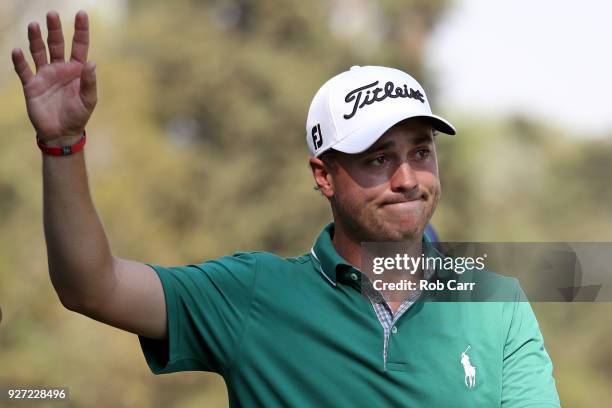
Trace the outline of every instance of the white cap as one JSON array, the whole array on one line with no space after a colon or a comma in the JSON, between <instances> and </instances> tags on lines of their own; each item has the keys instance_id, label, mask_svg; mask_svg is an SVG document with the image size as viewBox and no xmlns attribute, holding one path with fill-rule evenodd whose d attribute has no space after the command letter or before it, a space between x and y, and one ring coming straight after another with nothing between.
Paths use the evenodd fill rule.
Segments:
<instances>
[{"instance_id":1,"label":"white cap","mask_svg":"<svg viewBox=\"0 0 612 408\"><path fill-rule=\"evenodd\" d=\"M443 133L452 135L456 133L455 128L445 119L433 114L423 88L413 77L402 71L391 68L376 66L353 66L350 70L340 73L326 82L318 91L311 102L306 127L307 142L310 154L315 157L332 148L345 153L356 154L365 151L372 145L391 127L402 120L415 117L429 118L433 128Z\"/></svg>"}]
</instances>

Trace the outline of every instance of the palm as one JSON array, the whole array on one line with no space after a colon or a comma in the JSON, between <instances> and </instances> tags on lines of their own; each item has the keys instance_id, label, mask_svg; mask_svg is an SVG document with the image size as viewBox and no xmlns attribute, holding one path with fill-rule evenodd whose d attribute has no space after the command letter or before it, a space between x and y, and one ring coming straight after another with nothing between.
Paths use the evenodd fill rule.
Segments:
<instances>
[{"instance_id":1,"label":"palm","mask_svg":"<svg viewBox=\"0 0 612 408\"><path fill-rule=\"evenodd\" d=\"M64 61L64 40L59 16L55 11L47 14L49 63L47 59L47 48L41 36L40 28L37 23L31 23L28 27L28 35L32 57L36 66L36 76L32 73L20 49L15 49L12 56L15 69L22 82L28 114L38 136L43 142L62 141L64 137L71 137L81 134L94 109L97 100L95 74L95 64L87 61L89 42L89 31L87 14L81 10L75 17L75 30L70 61Z\"/></svg>"},{"instance_id":2,"label":"palm","mask_svg":"<svg viewBox=\"0 0 612 408\"><path fill-rule=\"evenodd\" d=\"M32 81L24 86L24 90L28 114L38 134L45 135L46 138L54 138L69 134L78 134L84 127L92 113L85 105L80 95L82 63L74 62L48 64L41 68Z\"/></svg>"}]
</instances>

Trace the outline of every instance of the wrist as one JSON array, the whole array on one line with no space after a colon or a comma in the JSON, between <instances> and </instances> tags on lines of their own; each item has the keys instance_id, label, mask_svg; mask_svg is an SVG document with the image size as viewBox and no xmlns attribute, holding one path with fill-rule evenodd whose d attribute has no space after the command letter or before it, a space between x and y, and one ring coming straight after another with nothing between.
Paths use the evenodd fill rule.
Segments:
<instances>
[{"instance_id":1,"label":"wrist","mask_svg":"<svg viewBox=\"0 0 612 408\"><path fill-rule=\"evenodd\" d=\"M37 138L40 142L49 147L56 147L69 146L79 142L85 133L83 132L75 135L64 136L47 141L43 141L42 139Z\"/></svg>"},{"instance_id":2,"label":"wrist","mask_svg":"<svg viewBox=\"0 0 612 408\"><path fill-rule=\"evenodd\" d=\"M69 136L58 138L48 142L43 142L37 135L37 144L43 154L55 156L67 156L78 152L82 150L86 141L86 133L84 129L81 135L73 136Z\"/></svg>"}]
</instances>

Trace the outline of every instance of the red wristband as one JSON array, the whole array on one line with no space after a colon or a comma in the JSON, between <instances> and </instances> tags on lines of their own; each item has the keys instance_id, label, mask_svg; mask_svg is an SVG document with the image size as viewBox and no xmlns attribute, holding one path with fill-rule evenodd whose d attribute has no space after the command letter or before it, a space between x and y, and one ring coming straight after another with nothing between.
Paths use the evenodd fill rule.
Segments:
<instances>
[{"instance_id":1,"label":"red wristband","mask_svg":"<svg viewBox=\"0 0 612 408\"><path fill-rule=\"evenodd\" d=\"M36 136L37 144L43 153L50 155L59 156L64 156L73 154L78 152L82 150L86 142L86 133L84 129L81 139L76 143L72 145L54 147L46 145Z\"/></svg>"}]
</instances>

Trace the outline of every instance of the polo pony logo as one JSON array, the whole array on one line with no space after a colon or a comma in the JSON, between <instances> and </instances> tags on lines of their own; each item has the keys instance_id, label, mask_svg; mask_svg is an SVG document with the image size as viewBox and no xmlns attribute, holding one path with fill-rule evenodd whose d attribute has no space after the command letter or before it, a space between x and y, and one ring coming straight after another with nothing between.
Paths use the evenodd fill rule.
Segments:
<instances>
[{"instance_id":1,"label":"polo pony logo","mask_svg":"<svg viewBox=\"0 0 612 408\"><path fill-rule=\"evenodd\" d=\"M469 356L467 354L468 350L472 347L469 344L466 349L461 355L461 363L463 367L465 375L464 380L466 386L469 390L475 386L476 378L476 367L471 365Z\"/></svg>"}]
</instances>

